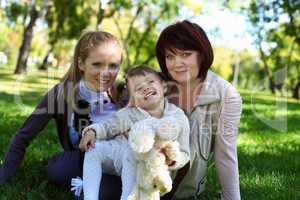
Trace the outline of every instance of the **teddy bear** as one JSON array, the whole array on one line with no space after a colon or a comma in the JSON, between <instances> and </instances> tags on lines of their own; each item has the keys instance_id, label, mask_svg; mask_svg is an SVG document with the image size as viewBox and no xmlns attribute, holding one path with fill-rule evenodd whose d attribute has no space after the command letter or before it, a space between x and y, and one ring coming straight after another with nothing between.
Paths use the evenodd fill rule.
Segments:
<instances>
[{"instance_id":1,"label":"teddy bear","mask_svg":"<svg viewBox=\"0 0 300 200\"><path fill-rule=\"evenodd\" d=\"M181 128L175 118L169 116L158 119L151 117L138 122L133 125L130 130L128 140L137 162L137 172L136 185L127 200L159 200L161 196L171 191L172 187L172 181L170 173L170 170L175 170L179 168L187 162L186 159L180 151L179 143L176 140L181 130Z\"/></svg>"}]
</instances>

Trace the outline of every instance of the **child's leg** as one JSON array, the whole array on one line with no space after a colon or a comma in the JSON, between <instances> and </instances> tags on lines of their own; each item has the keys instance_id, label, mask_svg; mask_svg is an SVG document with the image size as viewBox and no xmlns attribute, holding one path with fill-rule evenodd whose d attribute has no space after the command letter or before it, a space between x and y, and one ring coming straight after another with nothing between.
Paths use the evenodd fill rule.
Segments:
<instances>
[{"instance_id":1,"label":"child's leg","mask_svg":"<svg viewBox=\"0 0 300 200\"><path fill-rule=\"evenodd\" d=\"M126 200L133 190L134 187L136 183L136 161L135 159L132 151L128 144L127 144L124 150L122 161L122 169L121 173L122 185L122 191L121 200Z\"/></svg>"},{"instance_id":2,"label":"child's leg","mask_svg":"<svg viewBox=\"0 0 300 200\"><path fill-rule=\"evenodd\" d=\"M113 168L113 164L110 159L110 156L112 151L110 143L110 141L97 141L95 145L95 148L91 149L87 152L85 154L83 169L83 183L84 199L87 200L98 200L99 194L100 183L101 181L103 169L102 170L102 165L109 165L111 166L105 168Z\"/></svg>"}]
</instances>

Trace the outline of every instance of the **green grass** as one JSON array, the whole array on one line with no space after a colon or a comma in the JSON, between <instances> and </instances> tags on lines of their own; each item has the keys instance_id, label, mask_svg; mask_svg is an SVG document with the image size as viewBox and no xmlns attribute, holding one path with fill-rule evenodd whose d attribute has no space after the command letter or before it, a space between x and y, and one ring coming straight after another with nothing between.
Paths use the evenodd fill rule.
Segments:
<instances>
[{"instance_id":1,"label":"green grass","mask_svg":"<svg viewBox=\"0 0 300 200\"><path fill-rule=\"evenodd\" d=\"M241 90L244 103L240 131L238 138L238 146L240 181L242 199L251 200L263 199L294 200L300 199L300 103L291 99L277 98L267 93L259 92L255 93L248 91ZM43 73L35 71L30 72L28 76L20 76L12 75L12 71L5 69L0 69L0 130L1 134L0 147L0 163L3 162L5 152L9 144L11 138L33 109L43 94L56 83L58 82L63 73L53 70L48 73ZM59 188L47 182L45 167L49 158L53 155L61 150L58 139L56 135L56 131L53 121L32 143L28 149L22 166L12 180L7 184L0 187L0 200L19 200L28 199L32 200L55 199L72 199L72 195L65 189ZM206 186L206 190L201 199L218 199L220 191L220 187L218 183L216 173L214 167L209 170L208 181ZM272 128L262 121L264 121L276 128ZM285 113L284 105L288 109Z\"/></svg>"}]
</instances>

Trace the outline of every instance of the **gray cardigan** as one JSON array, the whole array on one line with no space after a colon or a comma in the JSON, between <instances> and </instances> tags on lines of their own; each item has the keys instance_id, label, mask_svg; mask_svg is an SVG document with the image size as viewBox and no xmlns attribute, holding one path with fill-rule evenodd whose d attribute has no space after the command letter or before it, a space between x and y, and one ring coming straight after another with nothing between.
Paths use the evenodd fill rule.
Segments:
<instances>
[{"instance_id":1,"label":"gray cardigan","mask_svg":"<svg viewBox=\"0 0 300 200\"><path fill-rule=\"evenodd\" d=\"M192 110L188 115L191 130L190 139L191 167L190 169L179 186L175 196L178 198L186 198L197 197L205 189L205 185L207 172L207 163L209 159L213 157L219 181L222 189L221 198L224 200L240 200L239 178L237 152L237 135L240 121L242 101L240 95L232 85L228 82L209 70L207 76L201 91Z\"/></svg>"}]
</instances>

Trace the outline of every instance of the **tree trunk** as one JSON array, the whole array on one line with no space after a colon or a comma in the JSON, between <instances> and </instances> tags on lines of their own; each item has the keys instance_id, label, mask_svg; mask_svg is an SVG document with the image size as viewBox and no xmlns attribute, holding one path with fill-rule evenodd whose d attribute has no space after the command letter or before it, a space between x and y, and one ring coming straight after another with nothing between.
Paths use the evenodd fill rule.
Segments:
<instances>
[{"instance_id":1,"label":"tree trunk","mask_svg":"<svg viewBox=\"0 0 300 200\"><path fill-rule=\"evenodd\" d=\"M113 16L116 11L120 9L120 7L117 7L113 9L108 13L105 12L104 6L101 1L102 0L99 0L98 10L97 15L96 29L97 30L101 30L101 27L100 26L102 22L104 19L105 18L109 18Z\"/></svg>"},{"instance_id":2,"label":"tree trunk","mask_svg":"<svg viewBox=\"0 0 300 200\"><path fill-rule=\"evenodd\" d=\"M27 62L29 55L30 51L30 47L33 36L33 29L38 18L41 17L47 5L48 0L43 0L42 5L39 11L37 11L35 1L33 1L35 0L31 1L30 10L29 17L30 15L30 20L28 24L24 29L22 44L19 50L19 53L16 67L14 73L17 74L26 73L27 66Z\"/></svg>"},{"instance_id":3,"label":"tree trunk","mask_svg":"<svg viewBox=\"0 0 300 200\"><path fill-rule=\"evenodd\" d=\"M292 97L299 100L300 98L300 81L298 81L298 82L294 88L293 89L293 93Z\"/></svg>"},{"instance_id":4,"label":"tree trunk","mask_svg":"<svg viewBox=\"0 0 300 200\"><path fill-rule=\"evenodd\" d=\"M274 81L272 77L269 77L269 89L271 90L272 94L275 94L276 90L275 92L276 87Z\"/></svg>"},{"instance_id":5,"label":"tree trunk","mask_svg":"<svg viewBox=\"0 0 300 200\"><path fill-rule=\"evenodd\" d=\"M17 74L26 73L27 63L27 62L29 55L30 50L30 46L33 36L33 28L38 17L38 13L35 7L35 5L32 6L30 13L30 21L28 25L26 27L24 31L23 36L22 44L19 51L18 59L15 71L14 73Z\"/></svg>"},{"instance_id":6,"label":"tree trunk","mask_svg":"<svg viewBox=\"0 0 300 200\"><path fill-rule=\"evenodd\" d=\"M240 66L240 58L239 54L235 55L237 56L236 63L235 61L234 67L234 71L233 82L232 82L235 87L237 87L238 83L239 70Z\"/></svg>"},{"instance_id":7,"label":"tree trunk","mask_svg":"<svg viewBox=\"0 0 300 200\"><path fill-rule=\"evenodd\" d=\"M262 58L264 70L268 77L269 81L269 89L271 90L272 94L275 94L275 85L274 78L272 72L269 67L267 61L267 59L265 53L264 53L261 45L259 45L259 49L261 60Z\"/></svg>"},{"instance_id":8,"label":"tree trunk","mask_svg":"<svg viewBox=\"0 0 300 200\"><path fill-rule=\"evenodd\" d=\"M48 60L49 56L52 51L53 48L50 48L47 52L44 58L42 63L39 68L39 70L47 70L48 66Z\"/></svg>"},{"instance_id":9,"label":"tree trunk","mask_svg":"<svg viewBox=\"0 0 300 200\"><path fill-rule=\"evenodd\" d=\"M104 18L104 9L102 8L102 4L101 0L99 0L98 12L97 15L96 30L98 30L101 28L99 27L102 22Z\"/></svg>"},{"instance_id":10,"label":"tree trunk","mask_svg":"<svg viewBox=\"0 0 300 200\"><path fill-rule=\"evenodd\" d=\"M59 58L58 59L57 57L56 68L59 68L61 63L61 59Z\"/></svg>"}]
</instances>

